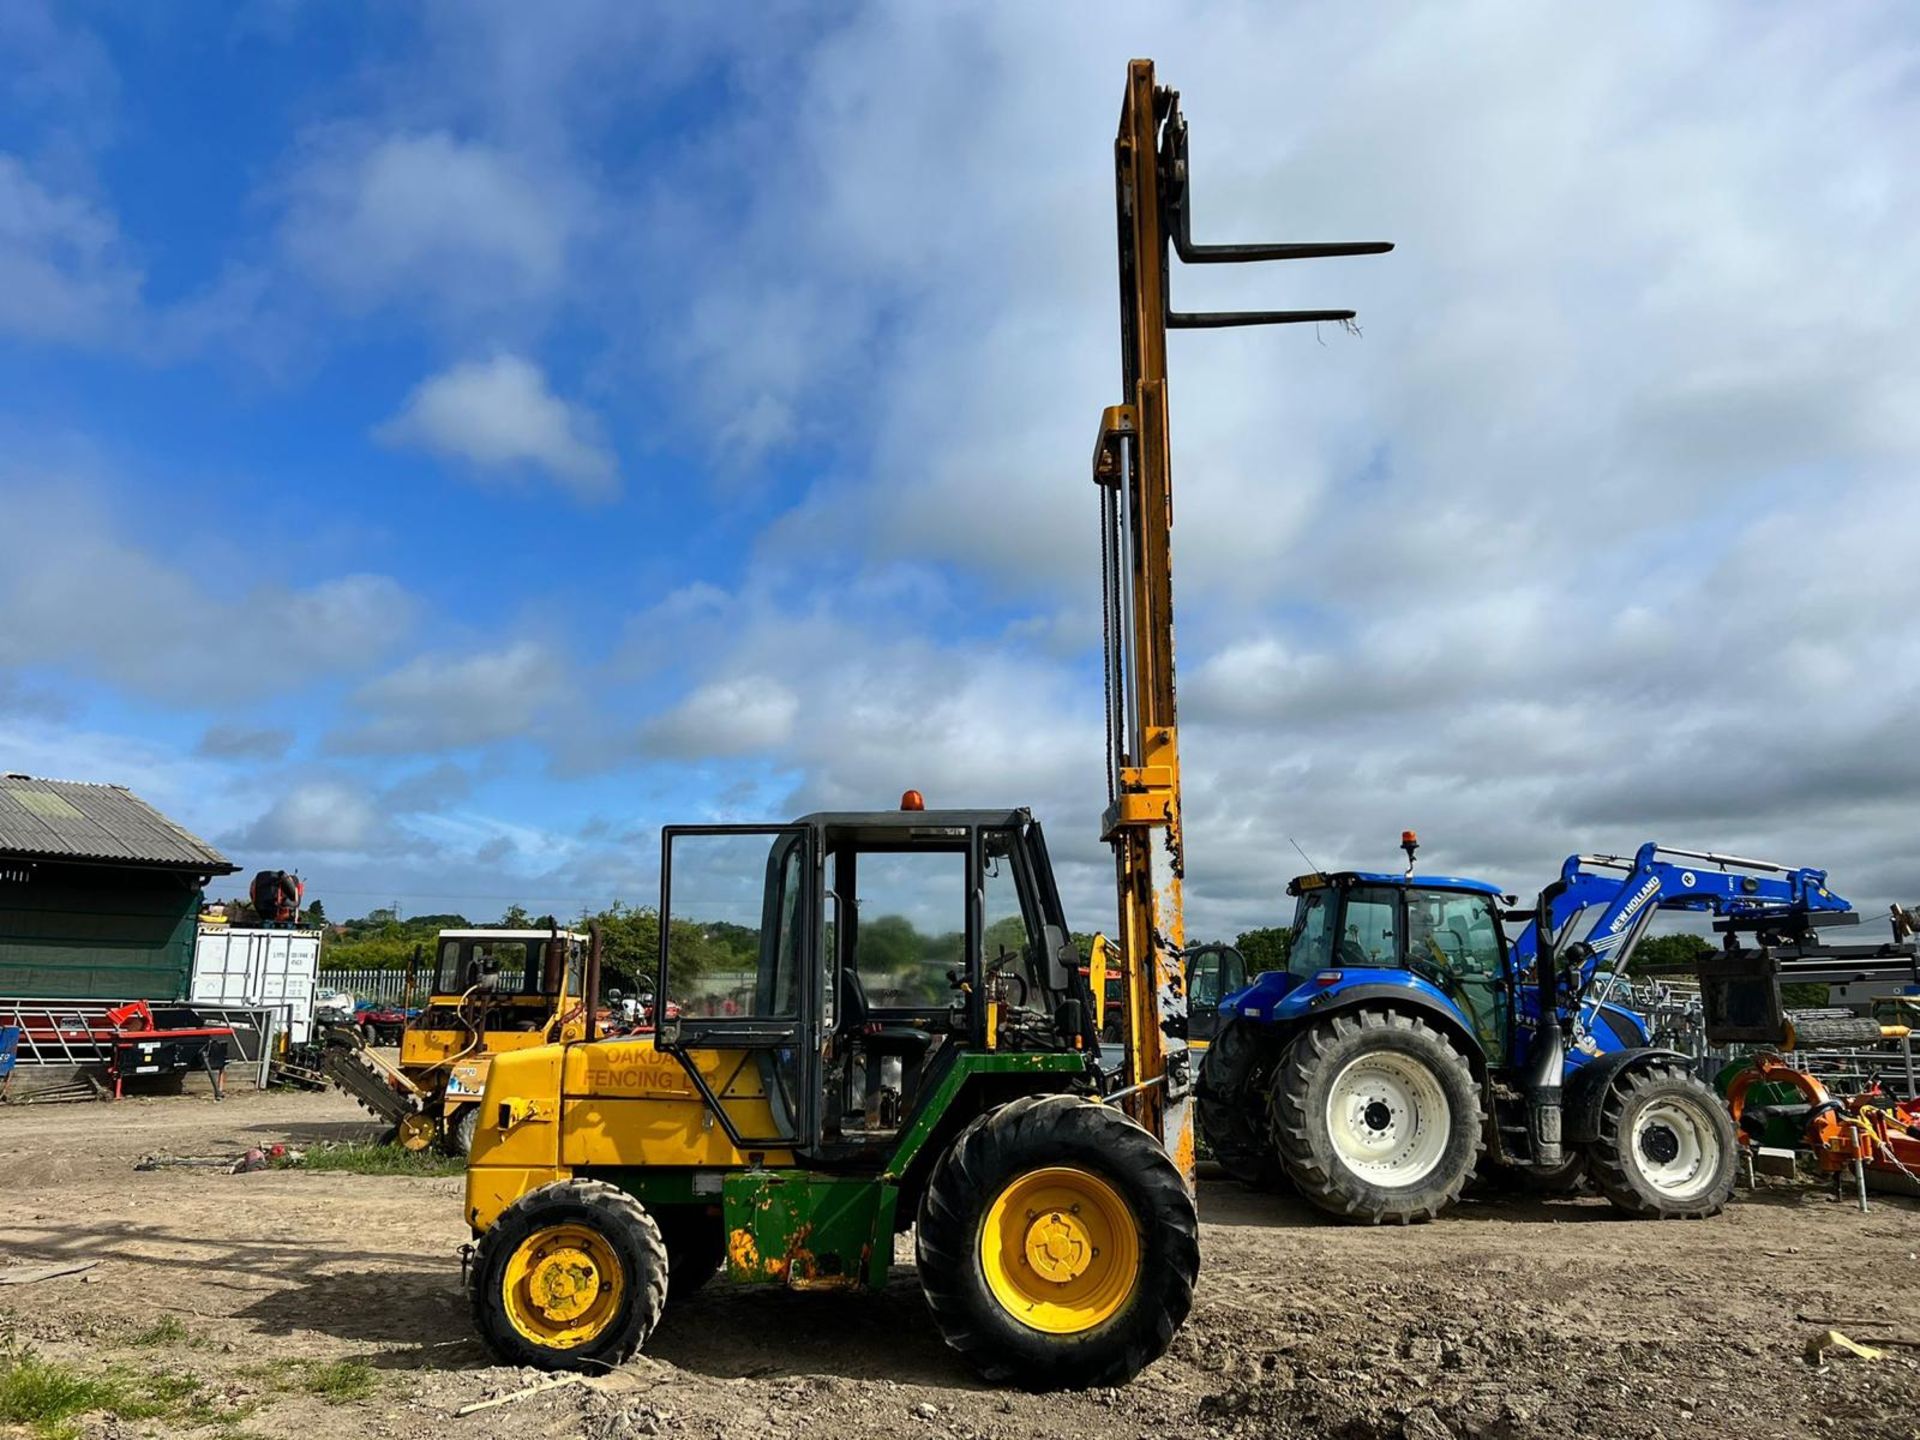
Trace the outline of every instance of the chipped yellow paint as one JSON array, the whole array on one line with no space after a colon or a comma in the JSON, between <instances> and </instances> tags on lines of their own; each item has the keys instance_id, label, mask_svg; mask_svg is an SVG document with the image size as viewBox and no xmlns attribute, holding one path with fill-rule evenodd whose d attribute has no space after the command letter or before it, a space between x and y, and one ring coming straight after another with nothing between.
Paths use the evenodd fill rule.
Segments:
<instances>
[{"instance_id":1,"label":"chipped yellow paint","mask_svg":"<svg viewBox=\"0 0 1920 1440\"><path fill-rule=\"evenodd\" d=\"M759 1267L759 1253L751 1231L743 1228L736 1228L731 1231L729 1239L729 1263L736 1271L749 1272Z\"/></svg>"}]
</instances>

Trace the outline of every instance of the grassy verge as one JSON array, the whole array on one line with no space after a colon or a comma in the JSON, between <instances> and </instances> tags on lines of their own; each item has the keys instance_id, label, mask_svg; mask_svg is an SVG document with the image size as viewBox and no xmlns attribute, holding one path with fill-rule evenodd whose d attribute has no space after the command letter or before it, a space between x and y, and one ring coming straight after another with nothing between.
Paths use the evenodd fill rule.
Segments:
<instances>
[{"instance_id":1,"label":"grassy verge","mask_svg":"<svg viewBox=\"0 0 1920 1440\"><path fill-rule=\"evenodd\" d=\"M306 1392L335 1405L370 1397L379 1387L379 1376L367 1362L355 1360L324 1362L300 1359L280 1359L248 1367L242 1372L266 1389L276 1393Z\"/></svg>"},{"instance_id":2,"label":"grassy verge","mask_svg":"<svg viewBox=\"0 0 1920 1440\"><path fill-rule=\"evenodd\" d=\"M23 1426L44 1440L64 1440L78 1433L73 1420L88 1413L104 1413L126 1421L163 1419L188 1425L231 1424L245 1413L233 1407L218 1409L196 1376L175 1374L141 1373L118 1367L89 1374L20 1349L0 1351L0 1424Z\"/></svg>"},{"instance_id":3,"label":"grassy verge","mask_svg":"<svg viewBox=\"0 0 1920 1440\"><path fill-rule=\"evenodd\" d=\"M128 1337L127 1343L134 1347L149 1348L184 1343L193 1343L188 1330L184 1323L174 1316L166 1316Z\"/></svg>"},{"instance_id":4,"label":"grassy verge","mask_svg":"<svg viewBox=\"0 0 1920 1440\"><path fill-rule=\"evenodd\" d=\"M465 1174L465 1158L445 1155L433 1150L409 1151L400 1147L367 1143L321 1143L308 1148L299 1160L283 1159L275 1162L276 1167L370 1175L447 1176Z\"/></svg>"}]
</instances>

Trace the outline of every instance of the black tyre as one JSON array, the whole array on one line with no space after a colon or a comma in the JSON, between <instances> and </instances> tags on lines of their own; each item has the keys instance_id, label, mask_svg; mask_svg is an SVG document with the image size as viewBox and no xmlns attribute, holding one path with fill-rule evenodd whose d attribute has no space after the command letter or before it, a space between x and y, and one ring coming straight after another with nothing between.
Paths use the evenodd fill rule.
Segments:
<instances>
[{"instance_id":1,"label":"black tyre","mask_svg":"<svg viewBox=\"0 0 1920 1440\"><path fill-rule=\"evenodd\" d=\"M1678 1064L1654 1063L1635 1067L1612 1081L1601 1110L1598 1139L1587 1147L1590 1171L1600 1190L1619 1211L1638 1218L1704 1218L1718 1213L1733 1195L1737 1158L1737 1140L1730 1115L1712 1089Z\"/></svg>"},{"instance_id":2,"label":"black tyre","mask_svg":"<svg viewBox=\"0 0 1920 1440\"><path fill-rule=\"evenodd\" d=\"M442 1138L442 1147L448 1155L463 1157L470 1156L481 1106L474 1104L469 1104L462 1107L446 1125Z\"/></svg>"},{"instance_id":3,"label":"black tyre","mask_svg":"<svg viewBox=\"0 0 1920 1440\"><path fill-rule=\"evenodd\" d=\"M665 1245L669 1264L668 1300L678 1300L697 1292L713 1278L725 1261L725 1230L722 1218L699 1205L661 1207L653 1213Z\"/></svg>"},{"instance_id":4,"label":"black tyre","mask_svg":"<svg viewBox=\"0 0 1920 1440\"><path fill-rule=\"evenodd\" d=\"M1147 1131L1113 1108L1068 1095L1017 1100L972 1122L935 1165L919 1210L916 1261L930 1309L947 1342L990 1381L1047 1389L1123 1384L1165 1352L1190 1308L1199 1262L1195 1204L1176 1166Z\"/></svg>"},{"instance_id":5,"label":"black tyre","mask_svg":"<svg viewBox=\"0 0 1920 1440\"><path fill-rule=\"evenodd\" d=\"M1454 1203L1472 1174L1484 1142L1480 1094L1466 1057L1421 1018L1384 1009L1338 1013L1299 1033L1276 1068L1270 1091L1270 1123L1274 1146L1292 1182L1303 1196L1336 1217L1367 1223L1416 1223L1431 1220Z\"/></svg>"},{"instance_id":6,"label":"black tyre","mask_svg":"<svg viewBox=\"0 0 1920 1440\"><path fill-rule=\"evenodd\" d=\"M489 1351L502 1363L547 1369L603 1371L632 1357L657 1324L666 1301L669 1259L657 1225L640 1204L624 1191L600 1181L577 1179L551 1183L521 1197L505 1210L479 1241L472 1274L472 1301L476 1326Z\"/></svg>"},{"instance_id":7,"label":"black tyre","mask_svg":"<svg viewBox=\"0 0 1920 1440\"><path fill-rule=\"evenodd\" d=\"M1202 1057L1195 1089L1196 1116L1199 1132L1213 1158L1235 1179L1252 1188L1269 1191L1284 1188L1288 1180L1272 1144L1267 1123L1267 1091L1273 1068L1284 1048L1263 1032L1236 1019L1227 1019Z\"/></svg>"}]
</instances>

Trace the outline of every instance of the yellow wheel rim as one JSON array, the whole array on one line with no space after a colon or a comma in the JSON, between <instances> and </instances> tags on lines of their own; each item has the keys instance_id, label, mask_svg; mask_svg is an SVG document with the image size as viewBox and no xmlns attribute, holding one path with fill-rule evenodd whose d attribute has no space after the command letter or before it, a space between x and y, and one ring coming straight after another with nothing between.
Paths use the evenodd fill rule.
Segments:
<instances>
[{"instance_id":1,"label":"yellow wheel rim","mask_svg":"<svg viewBox=\"0 0 1920 1440\"><path fill-rule=\"evenodd\" d=\"M420 1113L413 1113L402 1118L397 1127L397 1143L409 1151L421 1151L432 1143L436 1130L434 1117Z\"/></svg>"},{"instance_id":2,"label":"yellow wheel rim","mask_svg":"<svg viewBox=\"0 0 1920 1440\"><path fill-rule=\"evenodd\" d=\"M624 1284L620 1264L609 1242L596 1231L580 1225L566 1224L543 1228L530 1235L509 1255L501 1281L506 1316L521 1336L548 1349L571 1349L589 1343L607 1329L619 1311Z\"/></svg>"},{"instance_id":3,"label":"yellow wheel rim","mask_svg":"<svg viewBox=\"0 0 1920 1440\"><path fill-rule=\"evenodd\" d=\"M1050 1334L1074 1334L1098 1327L1123 1309L1137 1286L1142 1242L1134 1213L1114 1187L1095 1173L1074 1167L1047 1167L1019 1175L1000 1192L983 1220L980 1243L982 1269L991 1295L1010 1315L1031 1328Z\"/></svg>"}]
</instances>

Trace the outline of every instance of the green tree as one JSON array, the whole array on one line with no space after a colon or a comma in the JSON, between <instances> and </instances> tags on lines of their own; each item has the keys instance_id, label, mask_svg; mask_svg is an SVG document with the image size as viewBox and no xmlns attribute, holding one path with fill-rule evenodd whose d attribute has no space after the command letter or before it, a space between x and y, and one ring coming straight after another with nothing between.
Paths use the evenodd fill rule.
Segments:
<instances>
[{"instance_id":1,"label":"green tree","mask_svg":"<svg viewBox=\"0 0 1920 1440\"><path fill-rule=\"evenodd\" d=\"M327 918L323 903L320 899L315 899L306 907L305 914L306 923L311 926L320 926L326 924Z\"/></svg>"},{"instance_id":2,"label":"green tree","mask_svg":"<svg viewBox=\"0 0 1920 1440\"><path fill-rule=\"evenodd\" d=\"M533 922L529 912L520 904L511 904L498 922L498 929L521 929L532 928Z\"/></svg>"},{"instance_id":3,"label":"green tree","mask_svg":"<svg viewBox=\"0 0 1920 1440\"><path fill-rule=\"evenodd\" d=\"M1249 977L1262 972L1283 970L1287 968L1293 937L1292 929L1277 927L1264 927L1242 932L1236 938L1235 945L1245 960Z\"/></svg>"},{"instance_id":4,"label":"green tree","mask_svg":"<svg viewBox=\"0 0 1920 1440\"><path fill-rule=\"evenodd\" d=\"M1629 972L1638 975L1681 972L1693 972L1700 960L1716 953L1714 946L1701 936L1689 933L1675 933L1646 938L1637 946L1629 964Z\"/></svg>"}]
</instances>

